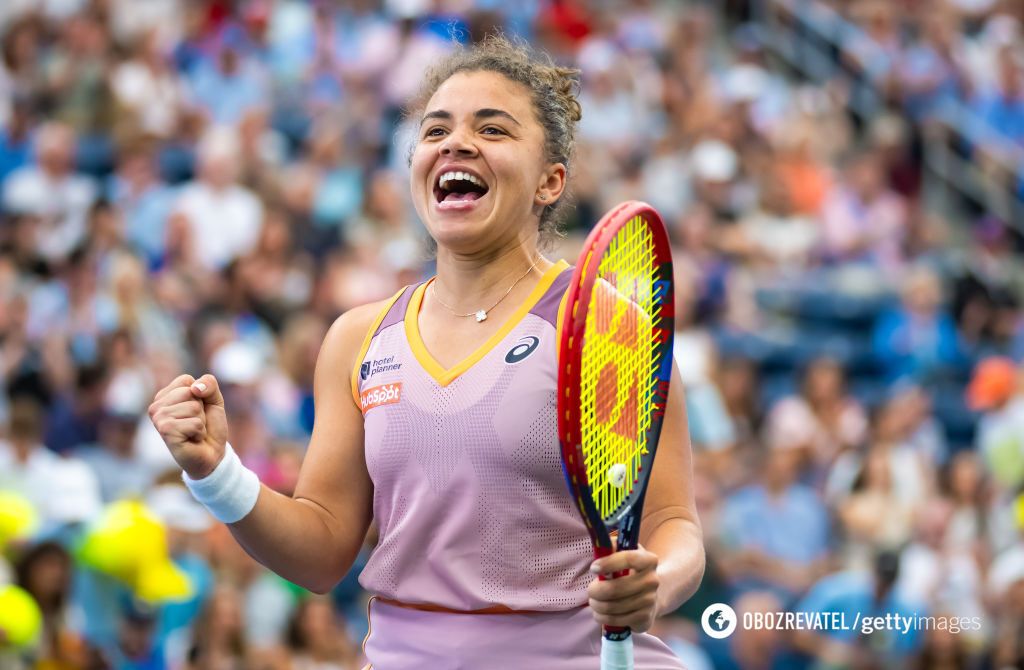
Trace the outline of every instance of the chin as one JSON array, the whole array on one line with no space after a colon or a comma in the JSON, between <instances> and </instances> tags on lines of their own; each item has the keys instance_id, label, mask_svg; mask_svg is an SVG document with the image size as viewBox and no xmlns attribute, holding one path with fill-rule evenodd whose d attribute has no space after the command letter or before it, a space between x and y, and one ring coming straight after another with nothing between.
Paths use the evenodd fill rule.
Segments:
<instances>
[{"instance_id":1,"label":"chin","mask_svg":"<svg viewBox=\"0 0 1024 670\"><path fill-rule=\"evenodd\" d=\"M493 229L491 207L482 208L478 206L467 210L446 210L438 208L435 203L431 203L427 215L424 219L428 232L438 245L458 250L478 248L484 243L487 231Z\"/></svg>"}]
</instances>

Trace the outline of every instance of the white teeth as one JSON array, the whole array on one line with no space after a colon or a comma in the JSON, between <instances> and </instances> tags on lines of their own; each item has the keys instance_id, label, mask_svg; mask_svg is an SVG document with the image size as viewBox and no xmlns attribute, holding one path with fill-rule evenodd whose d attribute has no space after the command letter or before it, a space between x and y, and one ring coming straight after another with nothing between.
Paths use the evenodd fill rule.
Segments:
<instances>
[{"instance_id":1,"label":"white teeth","mask_svg":"<svg viewBox=\"0 0 1024 670\"><path fill-rule=\"evenodd\" d=\"M464 180L486 189L486 184L476 177L466 172L454 171L449 171L441 175L438 183L441 188L446 188L447 183L452 180Z\"/></svg>"}]
</instances>

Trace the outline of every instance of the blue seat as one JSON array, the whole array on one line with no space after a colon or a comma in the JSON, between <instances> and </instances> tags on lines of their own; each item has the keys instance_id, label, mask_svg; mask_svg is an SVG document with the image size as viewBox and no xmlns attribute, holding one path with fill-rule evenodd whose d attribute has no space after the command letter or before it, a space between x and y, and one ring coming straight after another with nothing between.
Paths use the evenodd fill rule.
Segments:
<instances>
[{"instance_id":1,"label":"blue seat","mask_svg":"<svg viewBox=\"0 0 1024 670\"><path fill-rule=\"evenodd\" d=\"M867 409L874 409L881 405L887 398L889 394L889 385L883 378L875 376L857 376L847 379L847 387L850 394Z\"/></svg>"},{"instance_id":2,"label":"blue seat","mask_svg":"<svg viewBox=\"0 0 1024 670\"><path fill-rule=\"evenodd\" d=\"M780 372L780 373L762 375L758 387L760 401L763 408L768 411L781 399L799 393L799 379L791 373Z\"/></svg>"},{"instance_id":3,"label":"blue seat","mask_svg":"<svg viewBox=\"0 0 1024 670\"><path fill-rule=\"evenodd\" d=\"M270 121L271 127L283 135L289 143L289 153L294 154L305 144L312 126L312 120L306 111L294 106L284 106L275 110Z\"/></svg>"},{"instance_id":4,"label":"blue seat","mask_svg":"<svg viewBox=\"0 0 1024 670\"><path fill-rule=\"evenodd\" d=\"M106 177L112 173L116 164L116 152L113 141L105 135L84 135L78 139L75 159L77 170L85 174L98 178Z\"/></svg>"},{"instance_id":5,"label":"blue seat","mask_svg":"<svg viewBox=\"0 0 1024 670\"><path fill-rule=\"evenodd\" d=\"M189 181L195 174L195 156L191 148L180 145L167 145L162 148L157 156L158 169L163 180L170 184L177 184Z\"/></svg>"},{"instance_id":6,"label":"blue seat","mask_svg":"<svg viewBox=\"0 0 1024 670\"><path fill-rule=\"evenodd\" d=\"M967 408L963 395L964 387L955 383L935 385L928 389L932 400L934 416L938 419L943 426L948 441L954 449L972 446L976 431L979 415Z\"/></svg>"}]
</instances>

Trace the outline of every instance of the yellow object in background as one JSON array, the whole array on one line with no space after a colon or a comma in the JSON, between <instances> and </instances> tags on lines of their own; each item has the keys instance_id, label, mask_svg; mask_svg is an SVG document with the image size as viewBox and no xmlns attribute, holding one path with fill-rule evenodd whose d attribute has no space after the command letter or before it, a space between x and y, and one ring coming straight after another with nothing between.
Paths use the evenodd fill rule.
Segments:
<instances>
[{"instance_id":1,"label":"yellow object in background","mask_svg":"<svg viewBox=\"0 0 1024 670\"><path fill-rule=\"evenodd\" d=\"M38 638L42 628L42 614L36 602L29 593L16 585L0 586L0 628L3 632L2 638L6 638L6 645L0 644L0 649L4 646L12 646L18 648L31 646Z\"/></svg>"},{"instance_id":2,"label":"yellow object in background","mask_svg":"<svg viewBox=\"0 0 1024 670\"><path fill-rule=\"evenodd\" d=\"M129 586L139 598L152 603L188 599L192 594L192 586L186 574L175 566L168 553L166 531L160 520L139 501L125 501L111 503L87 532L77 552L78 558L84 565L116 579Z\"/></svg>"},{"instance_id":3,"label":"yellow object in background","mask_svg":"<svg viewBox=\"0 0 1024 670\"><path fill-rule=\"evenodd\" d=\"M13 540L30 537L35 531L39 523L38 515L33 505L24 497L11 491L0 491L0 550L2 550Z\"/></svg>"}]
</instances>

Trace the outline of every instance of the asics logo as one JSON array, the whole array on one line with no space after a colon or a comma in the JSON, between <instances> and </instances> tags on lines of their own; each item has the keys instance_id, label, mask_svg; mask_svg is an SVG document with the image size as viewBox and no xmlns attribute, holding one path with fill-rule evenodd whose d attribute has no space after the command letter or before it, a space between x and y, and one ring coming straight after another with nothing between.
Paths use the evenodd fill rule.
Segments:
<instances>
[{"instance_id":1,"label":"asics logo","mask_svg":"<svg viewBox=\"0 0 1024 670\"><path fill-rule=\"evenodd\" d=\"M532 336L527 336L522 338L513 348L508 351L505 357L506 363L515 364L522 361L535 351L539 344L539 338Z\"/></svg>"}]
</instances>

